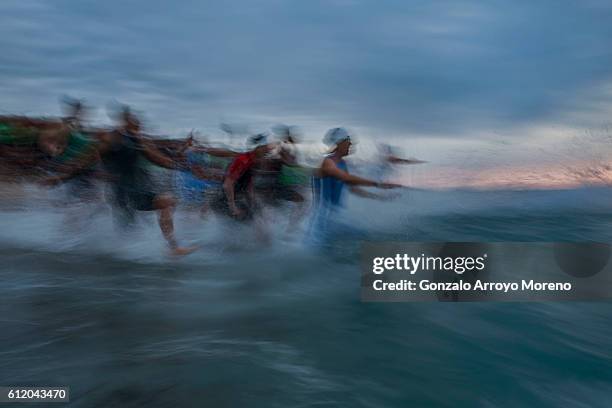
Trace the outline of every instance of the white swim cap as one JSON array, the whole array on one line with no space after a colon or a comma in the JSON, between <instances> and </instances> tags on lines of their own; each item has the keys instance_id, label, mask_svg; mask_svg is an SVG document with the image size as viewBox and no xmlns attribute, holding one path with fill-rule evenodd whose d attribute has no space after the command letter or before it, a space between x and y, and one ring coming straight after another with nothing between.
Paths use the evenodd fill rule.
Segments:
<instances>
[{"instance_id":1,"label":"white swim cap","mask_svg":"<svg viewBox=\"0 0 612 408\"><path fill-rule=\"evenodd\" d=\"M348 131L344 128L339 127L328 130L323 139L323 143L331 147L337 145L346 140L350 140L351 137Z\"/></svg>"}]
</instances>

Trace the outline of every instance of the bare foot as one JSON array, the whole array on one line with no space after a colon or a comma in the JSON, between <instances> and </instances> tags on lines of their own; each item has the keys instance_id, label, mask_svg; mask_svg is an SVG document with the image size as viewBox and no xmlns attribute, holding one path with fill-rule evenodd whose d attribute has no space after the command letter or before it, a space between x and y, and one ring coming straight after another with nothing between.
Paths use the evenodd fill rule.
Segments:
<instances>
[{"instance_id":1,"label":"bare foot","mask_svg":"<svg viewBox=\"0 0 612 408\"><path fill-rule=\"evenodd\" d=\"M176 247L171 249L171 255L176 256L184 256L189 254L197 250L199 246L192 246L190 247Z\"/></svg>"}]
</instances>

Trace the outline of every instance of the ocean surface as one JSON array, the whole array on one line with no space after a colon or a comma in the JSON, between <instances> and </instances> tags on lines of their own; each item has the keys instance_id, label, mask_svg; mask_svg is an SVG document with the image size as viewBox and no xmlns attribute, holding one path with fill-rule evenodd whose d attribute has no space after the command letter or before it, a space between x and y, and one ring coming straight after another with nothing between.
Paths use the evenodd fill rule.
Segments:
<instances>
[{"instance_id":1,"label":"ocean surface","mask_svg":"<svg viewBox=\"0 0 612 408\"><path fill-rule=\"evenodd\" d=\"M200 244L201 250L180 260L168 257L153 214L143 215L134 229L118 230L106 205L74 206L38 197L34 188L0 210L0 287L0 385L70 386L72 407L562 407L609 407L612 394L612 303L560 302L534 303L361 303L359 259L361 241L525 241L612 242L612 190L601 187L554 191L443 191L407 190L390 202L349 199L343 221L352 227L323 247L304 246L302 234L285 234L286 213L281 209L268 214L272 238L269 243L259 242L249 229L182 210L177 213L177 236L182 242Z\"/></svg>"}]
</instances>

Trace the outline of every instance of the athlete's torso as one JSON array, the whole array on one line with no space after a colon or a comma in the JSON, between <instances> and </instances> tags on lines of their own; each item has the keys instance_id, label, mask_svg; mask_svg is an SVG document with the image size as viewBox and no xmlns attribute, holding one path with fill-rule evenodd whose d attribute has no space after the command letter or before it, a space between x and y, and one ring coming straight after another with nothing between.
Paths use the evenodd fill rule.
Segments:
<instances>
[{"instance_id":1,"label":"athlete's torso","mask_svg":"<svg viewBox=\"0 0 612 408\"><path fill-rule=\"evenodd\" d=\"M147 189L150 182L150 176L147 170L143 154L143 149L139 140L132 134L116 131L117 140L103 156L102 160L107 170L117 177L118 184L122 187L130 189Z\"/></svg>"},{"instance_id":2,"label":"athlete's torso","mask_svg":"<svg viewBox=\"0 0 612 408\"><path fill-rule=\"evenodd\" d=\"M342 203L342 197L345 183L337 178L328 176L324 176L322 177L313 177L313 187L314 201L317 205L321 205L333 207L339 207ZM337 167L343 171L347 171L347 166L345 160L341 160L337 162L334 162Z\"/></svg>"}]
</instances>

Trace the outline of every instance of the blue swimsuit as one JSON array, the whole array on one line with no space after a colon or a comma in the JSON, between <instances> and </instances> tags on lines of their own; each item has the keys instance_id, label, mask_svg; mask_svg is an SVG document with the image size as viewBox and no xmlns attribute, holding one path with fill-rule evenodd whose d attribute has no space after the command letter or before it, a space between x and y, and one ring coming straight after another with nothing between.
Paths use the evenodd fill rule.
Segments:
<instances>
[{"instance_id":1,"label":"blue swimsuit","mask_svg":"<svg viewBox=\"0 0 612 408\"><path fill-rule=\"evenodd\" d=\"M345 184L343 181L333 177L319 177L313 176L312 180L313 202L313 217L311 221L308 241L316 243L320 243L328 238L335 220L333 216L342 206L342 200ZM347 171L346 161L342 160L335 165L343 171Z\"/></svg>"},{"instance_id":2,"label":"blue swimsuit","mask_svg":"<svg viewBox=\"0 0 612 408\"><path fill-rule=\"evenodd\" d=\"M202 203L204 196L204 192L206 189L217 185L217 183L213 181L203 180L194 175L191 170L185 170L177 172L176 179L181 198L184 202L191 203ZM186 152L187 158L187 163L189 167L196 165L206 167L207 164L206 155L204 154L192 151Z\"/></svg>"}]
</instances>

